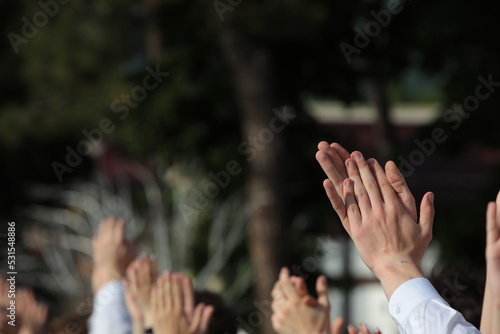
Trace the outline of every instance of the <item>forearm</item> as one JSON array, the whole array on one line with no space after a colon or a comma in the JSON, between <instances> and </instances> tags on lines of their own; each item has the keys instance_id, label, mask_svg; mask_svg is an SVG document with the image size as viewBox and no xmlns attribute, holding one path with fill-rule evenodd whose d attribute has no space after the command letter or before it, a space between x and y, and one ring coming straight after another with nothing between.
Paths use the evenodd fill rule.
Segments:
<instances>
[{"instance_id":1,"label":"forearm","mask_svg":"<svg viewBox=\"0 0 500 334\"><path fill-rule=\"evenodd\" d=\"M492 309L492 318L490 322L491 323L492 329L490 333L500 333L500 301L497 301ZM486 332L482 332L483 334Z\"/></svg>"},{"instance_id":2,"label":"forearm","mask_svg":"<svg viewBox=\"0 0 500 334\"><path fill-rule=\"evenodd\" d=\"M487 276L485 287L483 303L481 319L480 327L480 331L484 334L491 334L496 332L492 332L492 327L494 306L490 284L490 280Z\"/></svg>"}]
</instances>

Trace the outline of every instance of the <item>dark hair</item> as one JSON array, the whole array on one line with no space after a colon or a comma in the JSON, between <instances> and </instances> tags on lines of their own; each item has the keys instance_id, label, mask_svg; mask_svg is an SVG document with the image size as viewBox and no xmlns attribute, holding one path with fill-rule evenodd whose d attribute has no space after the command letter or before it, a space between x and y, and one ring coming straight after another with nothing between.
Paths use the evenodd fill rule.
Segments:
<instances>
[{"instance_id":1,"label":"dark hair","mask_svg":"<svg viewBox=\"0 0 500 334\"><path fill-rule=\"evenodd\" d=\"M200 292L196 291L195 294L195 304L202 303L208 305L212 305L214 308L214 310L207 334L236 334L238 329L238 324L237 320L236 315L225 303L221 296L217 294L211 292L205 291Z\"/></svg>"},{"instance_id":2,"label":"dark hair","mask_svg":"<svg viewBox=\"0 0 500 334\"><path fill-rule=\"evenodd\" d=\"M478 271L471 268L464 268L464 264L468 261L460 261L459 265L450 266L442 263L435 265L429 279L443 299L450 304L450 306L458 311L463 315L465 319L478 328L480 324L482 305L484 290L484 277L478 274Z\"/></svg>"}]
</instances>

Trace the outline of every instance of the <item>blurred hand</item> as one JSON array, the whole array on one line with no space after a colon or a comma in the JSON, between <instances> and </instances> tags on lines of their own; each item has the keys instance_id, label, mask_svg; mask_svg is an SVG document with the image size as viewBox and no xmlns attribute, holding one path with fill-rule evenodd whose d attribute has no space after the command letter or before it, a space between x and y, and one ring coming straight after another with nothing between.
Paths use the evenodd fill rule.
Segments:
<instances>
[{"instance_id":1,"label":"blurred hand","mask_svg":"<svg viewBox=\"0 0 500 334\"><path fill-rule=\"evenodd\" d=\"M94 294L104 285L109 282L120 279L124 276L125 270L128 265L135 256L135 247L130 243L125 240L124 221L120 219L112 218L108 218L101 222L99 230L93 240L93 251L94 269L92 277L92 286Z\"/></svg>"},{"instance_id":2,"label":"blurred hand","mask_svg":"<svg viewBox=\"0 0 500 334\"><path fill-rule=\"evenodd\" d=\"M388 300L397 287L410 279L424 276L419 265L420 260L432 237L432 228L434 213L432 192L425 194L421 205L421 218L419 224L401 203L386 175L376 160L372 159L367 163L360 152L353 152L352 157L346 160L347 171L349 178L344 181L344 190L345 206L334 206L342 221L348 219L351 237L363 261L381 282ZM331 183L325 181L325 187L331 192ZM391 173L395 165L388 163L388 168Z\"/></svg>"},{"instance_id":3,"label":"blurred hand","mask_svg":"<svg viewBox=\"0 0 500 334\"><path fill-rule=\"evenodd\" d=\"M491 291L497 304L500 305L500 192L499 192L495 202L489 202L487 210L487 236L486 255L487 269L490 280L489 279Z\"/></svg>"},{"instance_id":4,"label":"blurred hand","mask_svg":"<svg viewBox=\"0 0 500 334\"><path fill-rule=\"evenodd\" d=\"M358 330L352 325L348 325L347 329L348 333L349 334L371 334L371 332L370 332L365 324L360 324L359 326L359 330ZM342 318L337 318L332 324L332 329L331 333L334 334L342 334L342 328L344 324L344 319ZM379 331L381 330L376 330L373 334L383 334Z\"/></svg>"},{"instance_id":5,"label":"blurred hand","mask_svg":"<svg viewBox=\"0 0 500 334\"><path fill-rule=\"evenodd\" d=\"M207 332L209 323L213 312L213 307L205 305L202 302L194 307L194 299L193 292L190 280L181 274L174 274L167 272L161 276L157 280L156 286L153 288L151 297L152 301L152 316L154 333L165 334L204 334Z\"/></svg>"},{"instance_id":6,"label":"blurred hand","mask_svg":"<svg viewBox=\"0 0 500 334\"><path fill-rule=\"evenodd\" d=\"M145 329L143 314L136 297L131 290L130 283L125 279L123 282L125 289L124 294L126 306L128 311L131 318L133 327L132 334L143 334Z\"/></svg>"},{"instance_id":7,"label":"blurred hand","mask_svg":"<svg viewBox=\"0 0 500 334\"><path fill-rule=\"evenodd\" d=\"M133 261L127 269L127 281L126 286L127 296L127 303L132 308L131 315L138 321L142 320L145 328L149 328L152 326L151 303L151 291L158 277L158 267L156 258L152 257L142 256L140 258ZM135 304L136 304L141 313L140 318L135 309Z\"/></svg>"},{"instance_id":8,"label":"blurred hand","mask_svg":"<svg viewBox=\"0 0 500 334\"><path fill-rule=\"evenodd\" d=\"M303 282L302 278L290 277L288 268L282 268L279 279L272 292L273 301L272 306L273 311L272 320L273 327L277 333L282 334L302 333L315 334L320 334L329 333L329 318L330 306L328 298L328 293L326 277L320 276L317 281L316 287L318 295L317 300L308 295Z\"/></svg>"},{"instance_id":9,"label":"blurred hand","mask_svg":"<svg viewBox=\"0 0 500 334\"><path fill-rule=\"evenodd\" d=\"M16 295L17 314L21 320L21 324L19 334L40 334L43 330L47 320L48 308L46 304L37 302L31 289L27 289L23 290L19 290Z\"/></svg>"},{"instance_id":10,"label":"blurred hand","mask_svg":"<svg viewBox=\"0 0 500 334\"><path fill-rule=\"evenodd\" d=\"M483 312L481 320L481 332L487 334L500 333L500 191L495 202L488 203L486 219L487 238L486 247L487 278L486 283L483 307Z\"/></svg>"}]
</instances>

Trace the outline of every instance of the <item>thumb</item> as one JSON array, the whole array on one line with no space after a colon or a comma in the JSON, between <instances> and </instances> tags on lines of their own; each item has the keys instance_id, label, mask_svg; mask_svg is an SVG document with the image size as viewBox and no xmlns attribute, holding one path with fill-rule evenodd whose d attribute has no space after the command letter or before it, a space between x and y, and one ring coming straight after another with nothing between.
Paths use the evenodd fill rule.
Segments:
<instances>
[{"instance_id":1,"label":"thumb","mask_svg":"<svg viewBox=\"0 0 500 334\"><path fill-rule=\"evenodd\" d=\"M434 195L432 192L428 192L423 196L422 201L420 207L420 219L419 224L420 224L425 235L429 235L432 239L432 230L435 210L434 209Z\"/></svg>"},{"instance_id":2,"label":"thumb","mask_svg":"<svg viewBox=\"0 0 500 334\"><path fill-rule=\"evenodd\" d=\"M318 304L322 305L324 307L330 307L330 305L328 297L328 289L326 276L322 275L318 277L316 284L316 289L318 296Z\"/></svg>"}]
</instances>

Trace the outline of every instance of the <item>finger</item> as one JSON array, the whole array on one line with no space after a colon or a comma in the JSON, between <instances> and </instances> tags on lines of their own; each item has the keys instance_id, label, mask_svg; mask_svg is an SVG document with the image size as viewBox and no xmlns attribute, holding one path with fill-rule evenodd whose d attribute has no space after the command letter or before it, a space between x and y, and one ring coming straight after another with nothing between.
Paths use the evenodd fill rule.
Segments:
<instances>
[{"instance_id":1,"label":"finger","mask_svg":"<svg viewBox=\"0 0 500 334\"><path fill-rule=\"evenodd\" d=\"M349 176L353 183L353 194L362 215L368 215L371 210L371 205L369 196L367 191L364 185L358 170L357 165L353 159L347 159L346 163ZM346 203L346 209L347 207L347 200L344 195ZM348 217L350 217L348 211ZM345 188L345 181L344 186Z\"/></svg>"},{"instance_id":2,"label":"finger","mask_svg":"<svg viewBox=\"0 0 500 334\"><path fill-rule=\"evenodd\" d=\"M132 269L129 274L128 277L130 283L130 287L131 291L135 293L138 289L138 285L139 286L137 277L138 275L136 269Z\"/></svg>"},{"instance_id":3,"label":"finger","mask_svg":"<svg viewBox=\"0 0 500 334\"><path fill-rule=\"evenodd\" d=\"M421 225L422 231L424 235L428 235L432 239L432 230L435 210L434 209L434 195L432 192L428 192L423 196L422 201L420 207L420 219L419 224Z\"/></svg>"},{"instance_id":4,"label":"finger","mask_svg":"<svg viewBox=\"0 0 500 334\"><path fill-rule=\"evenodd\" d=\"M320 276L319 276L316 282L316 289L318 297L318 303L324 307L329 308L330 306L328 295L328 286L326 276L322 275Z\"/></svg>"},{"instance_id":5,"label":"finger","mask_svg":"<svg viewBox=\"0 0 500 334\"><path fill-rule=\"evenodd\" d=\"M279 278L279 280L283 282L288 281L290 276L288 268L284 267L282 267L280 271Z\"/></svg>"},{"instance_id":6,"label":"finger","mask_svg":"<svg viewBox=\"0 0 500 334\"><path fill-rule=\"evenodd\" d=\"M344 324L344 319L340 317L336 319L335 319L331 326L331 328L332 334L342 334L342 327Z\"/></svg>"},{"instance_id":7,"label":"finger","mask_svg":"<svg viewBox=\"0 0 500 334\"><path fill-rule=\"evenodd\" d=\"M154 284L156 285L151 289L150 295L151 299L151 307L153 314L159 311L158 294L158 284Z\"/></svg>"},{"instance_id":8,"label":"finger","mask_svg":"<svg viewBox=\"0 0 500 334\"><path fill-rule=\"evenodd\" d=\"M275 284L271 292L271 294L273 301L278 301L283 298L282 294L280 290L279 286L281 282L281 281L278 280Z\"/></svg>"},{"instance_id":9,"label":"finger","mask_svg":"<svg viewBox=\"0 0 500 334\"><path fill-rule=\"evenodd\" d=\"M361 214L357 203L354 194L354 182L350 179L346 179L344 182L344 195L346 202L346 209L351 227L353 224L357 224L361 223Z\"/></svg>"},{"instance_id":10,"label":"finger","mask_svg":"<svg viewBox=\"0 0 500 334\"><path fill-rule=\"evenodd\" d=\"M309 295L307 295L302 297L302 303L310 307L317 307L318 305L318 301L311 296Z\"/></svg>"},{"instance_id":11,"label":"finger","mask_svg":"<svg viewBox=\"0 0 500 334\"><path fill-rule=\"evenodd\" d=\"M195 308L193 312L193 317L191 322L190 327L189 333L197 333L199 332L204 333L200 330L202 319L203 313L205 306L203 303L199 303Z\"/></svg>"},{"instance_id":12,"label":"finger","mask_svg":"<svg viewBox=\"0 0 500 334\"><path fill-rule=\"evenodd\" d=\"M150 276L151 276L150 280L151 282L155 282L158 275L158 262L156 256L153 254L151 254L150 257Z\"/></svg>"},{"instance_id":13,"label":"finger","mask_svg":"<svg viewBox=\"0 0 500 334\"><path fill-rule=\"evenodd\" d=\"M167 271L164 275L163 280L163 291L164 295L163 304L164 302L166 308L170 310L171 309L173 308L172 287L172 273L171 273Z\"/></svg>"},{"instance_id":14,"label":"finger","mask_svg":"<svg viewBox=\"0 0 500 334\"><path fill-rule=\"evenodd\" d=\"M360 324L359 326L359 330L361 334L370 334L370 333L367 326L365 325L367 324Z\"/></svg>"},{"instance_id":15,"label":"finger","mask_svg":"<svg viewBox=\"0 0 500 334\"><path fill-rule=\"evenodd\" d=\"M351 156L349 152L343 147L338 143L335 142L330 145L336 151L339 156L343 161L347 160Z\"/></svg>"},{"instance_id":16,"label":"finger","mask_svg":"<svg viewBox=\"0 0 500 334\"><path fill-rule=\"evenodd\" d=\"M382 207L382 202L381 191L377 182L367 162L364 158L361 152L355 151L351 155L356 162L357 167L359 172L362 183L367 192L372 207ZM355 193L356 191L356 185L355 187Z\"/></svg>"},{"instance_id":17,"label":"finger","mask_svg":"<svg viewBox=\"0 0 500 334\"><path fill-rule=\"evenodd\" d=\"M184 311L185 313L188 317L190 320L193 316L194 308L194 295L192 285L192 283L190 279L186 277L182 277L183 302L184 306Z\"/></svg>"},{"instance_id":18,"label":"finger","mask_svg":"<svg viewBox=\"0 0 500 334\"><path fill-rule=\"evenodd\" d=\"M206 305L203 309L200 326L200 332L203 333L207 333L212 315L214 311L214 310L213 306L209 305L207 307Z\"/></svg>"},{"instance_id":19,"label":"finger","mask_svg":"<svg viewBox=\"0 0 500 334\"><path fill-rule=\"evenodd\" d=\"M346 175L344 163L340 159L335 152L333 152L334 158L327 153L327 152L323 150L319 150L316 154L316 159L325 173L332 182L338 194L342 194L342 183L345 178L341 173ZM341 171L339 171L338 163L342 164ZM336 158L335 162L331 160Z\"/></svg>"},{"instance_id":20,"label":"finger","mask_svg":"<svg viewBox=\"0 0 500 334\"><path fill-rule=\"evenodd\" d=\"M158 277L156 287L157 285L157 300L159 311L160 309L163 313L166 309L166 299L167 297L165 296L166 292L165 287L165 276L163 275Z\"/></svg>"},{"instance_id":21,"label":"finger","mask_svg":"<svg viewBox=\"0 0 500 334\"><path fill-rule=\"evenodd\" d=\"M500 207L500 190L499 193L497 195L496 202L497 212L496 219L497 229L499 229L500 231L500 210L497 209Z\"/></svg>"},{"instance_id":22,"label":"finger","mask_svg":"<svg viewBox=\"0 0 500 334\"><path fill-rule=\"evenodd\" d=\"M172 303L174 307L175 310L180 311L180 310L184 311L183 295L182 286L182 277L178 274L174 274L172 277Z\"/></svg>"},{"instance_id":23,"label":"finger","mask_svg":"<svg viewBox=\"0 0 500 334\"><path fill-rule=\"evenodd\" d=\"M288 279L287 281L283 282L280 283L279 288L280 290L283 294L286 299L292 302L298 302L300 299L296 291Z\"/></svg>"},{"instance_id":24,"label":"finger","mask_svg":"<svg viewBox=\"0 0 500 334\"><path fill-rule=\"evenodd\" d=\"M333 184L330 180L325 180L323 183L326 193L335 211L339 217L344 227L349 234L350 232L350 227L348 218L345 204L341 197L336 191Z\"/></svg>"},{"instance_id":25,"label":"finger","mask_svg":"<svg viewBox=\"0 0 500 334\"><path fill-rule=\"evenodd\" d=\"M355 327L351 325L348 325L347 330L348 328L348 334L358 334Z\"/></svg>"},{"instance_id":26,"label":"finger","mask_svg":"<svg viewBox=\"0 0 500 334\"><path fill-rule=\"evenodd\" d=\"M487 225L487 245L493 245L498 239L499 233L496 220L497 216L497 206L495 202L489 202L487 208L487 213L486 217Z\"/></svg>"},{"instance_id":27,"label":"finger","mask_svg":"<svg viewBox=\"0 0 500 334\"><path fill-rule=\"evenodd\" d=\"M121 242L125 240L125 225L123 220L121 219L116 219L115 222L113 230L113 233L115 240Z\"/></svg>"},{"instance_id":28,"label":"finger","mask_svg":"<svg viewBox=\"0 0 500 334\"><path fill-rule=\"evenodd\" d=\"M139 276L140 283L143 287L147 287L150 286L151 279L150 268L149 258L146 256L140 260L140 268L139 272L140 278Z\"/></svg>"},{"instance_id":29,"label":"finger","mask_svg":"<svg viewBox=\"0 0 500 334\"><path fill-rule=\"evenodd\" d=\"M300 297L306 296L308 293L307 288L305 282L305 280L301 277L295 276L290 277L290 279L291 282Z\"/></svg>"},{"instance_id":30,"label":"finger","mask_svg":"<svg viewBox=\"0 0 500 334\"><path fill-rule=\"evenodd\" d=\"M344 163L346 159L350 157L350 154L340 145L335 143L330 145L325 141L323 141L318 144L318 150L326 152L330 158L330 160L336 168L338 173L340 174L343 179L347 178L347 172L345 168L345 164Z\"/></svg>"},{"instance_id":31,"label":"finger","mask_svg":"<svg viewBox=\"0 0 500 334\"><path fill-rule=\"evenodd\" d=\"M101 220L96 236L97 237L104 235L110 228L111 227L114 220L114 218L113 217L109 217L102 220Z\"/></svg>"},{"instance_id":32,"label":"finger","mask_svg":"<svg viewBox=\"0 0 500 334\"><path fill-rule=\"evenodd\" d=\"M387 178L394 190L401 203L405 209L416 222L417 220L417 212L415 199L407 185L404 176L400 172L396 165L393 161L388 161L385 166L385 170Z\"/></svg>"},{"instance_id":33,"label":"finger","mask_svg":"<svg viewBox=\"0 0 500 334\"><path fill-rule=\"evenodd\" d=\"M387 178L384 170L377 161L376 159L371 158L367 162L371 171L374 176L379 188L380 192L382 196L382 201L387 205L391 207L401 207L401 204L392 186Z\"/></svg>"}]
</instances>

